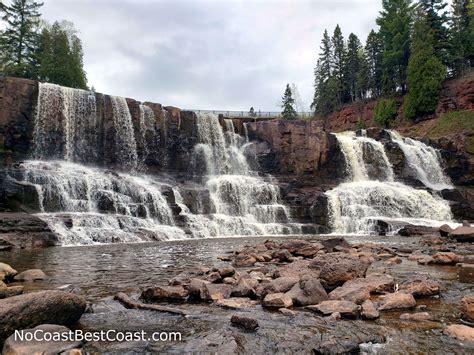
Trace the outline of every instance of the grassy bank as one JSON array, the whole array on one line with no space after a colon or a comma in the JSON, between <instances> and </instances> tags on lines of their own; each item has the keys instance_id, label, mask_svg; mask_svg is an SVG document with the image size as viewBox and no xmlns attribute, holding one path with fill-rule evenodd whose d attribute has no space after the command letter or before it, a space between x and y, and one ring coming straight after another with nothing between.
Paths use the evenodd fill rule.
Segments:
<instances>
[{"instance_id":1,"label":"grassy bank","mask_svg":"<svg viewBox=\"0 0 474 355\"><path fill-rule=\"evenodd\" d=\"M474 131L474 111L455 111L441 115L438 119L434 120L433 125L429 129L426 134L427 137L432 138L437 138L451 134L460 133L464 133L468 131ZM474 154L474 136L468 137L467 147L467 151L472 154Z\"/></svg>"}]
</instances>

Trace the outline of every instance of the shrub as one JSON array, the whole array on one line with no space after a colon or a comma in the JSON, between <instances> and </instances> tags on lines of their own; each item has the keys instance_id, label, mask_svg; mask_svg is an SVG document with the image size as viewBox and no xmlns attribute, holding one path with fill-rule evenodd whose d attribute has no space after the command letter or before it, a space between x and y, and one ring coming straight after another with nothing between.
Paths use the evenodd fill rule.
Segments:
<instances>
[{"instance_id":1,"label":"shrub","mask_svg":"<svg viewBox=\"0 0 474 355\"><path fill-rule=\"evenodd\" d=\"M379 99L375 105L374 114L375 121L381 125L386 128L390 127L391 124L397 115L397 107L396 103L394 99Z\"/></svg>"}]
</instances>

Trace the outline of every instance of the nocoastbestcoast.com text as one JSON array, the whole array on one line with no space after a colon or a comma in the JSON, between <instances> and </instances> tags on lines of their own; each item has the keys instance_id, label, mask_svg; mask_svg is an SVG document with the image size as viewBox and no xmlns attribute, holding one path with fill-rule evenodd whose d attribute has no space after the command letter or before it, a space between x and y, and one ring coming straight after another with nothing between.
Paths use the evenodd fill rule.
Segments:
<instances>
[{"instance_id":1,"label":"nocoastbestcoast.com text","mask_svg":"<svg viewBox=\"0 0 474 355\"><path fill-rule=\"evenodd\" d=\"M138 341L166 342L181 341L181 332L158 332L148 333L143 330L141 331L126 331L108 330L94 331L72 330L61 332L50 332L39 329L38 330L32 331L16 330L14 334L15 341L60 342L68 341L77 342L89 342L93 341L102 342L115 342Z\"/></svg>"}]
</instances>

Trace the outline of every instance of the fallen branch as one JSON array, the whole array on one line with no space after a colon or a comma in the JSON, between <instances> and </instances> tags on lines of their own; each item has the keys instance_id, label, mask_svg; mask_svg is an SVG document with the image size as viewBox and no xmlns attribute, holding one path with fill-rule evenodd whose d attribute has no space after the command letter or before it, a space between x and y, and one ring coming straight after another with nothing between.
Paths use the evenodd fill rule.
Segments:
<instances>
[{"instance_id":1,"label":"fallen branch","mask_svg":"<svg viewBox=\"0 0 474 355\"><path fill-rule=\"evenodd\" d=\"M114 298L126 307L132 309L139 309L156 311L161 312L166 312L174 314L184 315L189 315L189 312L179 309L171 307L157 305L151 304L147 304L139 302L131 298L124 293L119 292Z\"/></svg>"}]
</instances>

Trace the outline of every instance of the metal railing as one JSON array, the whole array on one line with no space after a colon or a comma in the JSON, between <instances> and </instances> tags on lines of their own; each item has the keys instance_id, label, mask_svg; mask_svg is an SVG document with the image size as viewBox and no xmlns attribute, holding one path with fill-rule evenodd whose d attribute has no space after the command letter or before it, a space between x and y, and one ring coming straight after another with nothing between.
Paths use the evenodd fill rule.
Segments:
<instances>
[{"instance_id":1,"label":"metal railing","mask_svg":"<svg viewBox=\"0 0 474 355\"><path fill-rule=\"evenodd\" d=\"M207 110L189 109L185 110L193 111L197 113L212 113L217 115L221 114L227 117L244 117L267 118L277 118L281 117L281 112L273 111L260 111L260 110L252 112L248 111L224 110ZM312 112L298 112L297 114L299 118L305 118L312 117L314 113Z\"/></svg>"}]
</instances>

